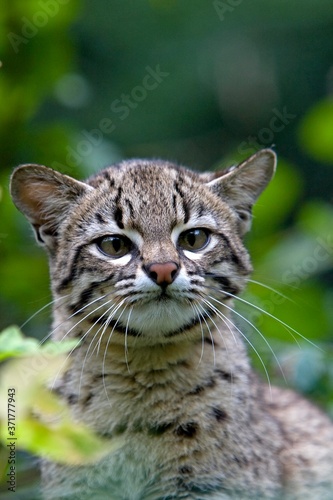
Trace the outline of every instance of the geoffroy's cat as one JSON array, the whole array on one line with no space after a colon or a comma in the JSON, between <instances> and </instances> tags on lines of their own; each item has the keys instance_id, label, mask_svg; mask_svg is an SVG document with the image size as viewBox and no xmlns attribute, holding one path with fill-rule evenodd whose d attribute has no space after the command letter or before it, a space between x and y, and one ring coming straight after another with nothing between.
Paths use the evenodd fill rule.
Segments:
<instances>
[{"instance_id":1,"label":"geoffroy's cat","mask_svg":"<svg viewBox=\"0 0 333 500\"><path fill-rule=\"evenodd\" d=\"M22 165L13 172L11 187L13 201L34 227L38 242L44 246L49 257L53 296L55 300L53 338L58 341L67 338L77 339L77 347L72 353L70 366L58 382L58 390L71 407L73 416L107 439L122 435L123 445L93 465L72 467L44 461L42 468L44 497L48 499L172 500L178 499L281 498L333 499L333 424L321 411L292 391L267 386L252 371L245 348L246 338L232 318L233 301L244 288L251 272L250 259L241 239L251 224L251 207L274 174L276 159L272 150L262 150L240 165L218 172L200 174L166 161L130 160L109 167L83 182L39 165Z\"/></svg>"}]
</instances>

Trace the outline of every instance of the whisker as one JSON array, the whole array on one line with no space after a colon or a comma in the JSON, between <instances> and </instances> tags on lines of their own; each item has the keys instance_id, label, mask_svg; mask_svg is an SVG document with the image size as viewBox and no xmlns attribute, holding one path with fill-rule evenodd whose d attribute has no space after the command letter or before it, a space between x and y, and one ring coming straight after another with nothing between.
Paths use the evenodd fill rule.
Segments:
<instances>
[{"instance_id":1,"label":"whisker","mask_svg":"<svg viewBox=\"0 0 333 500\"><path fill-rule=\"evenodd\" d=\"M115 314L121 305L117 304L111 304L113 305L104 312L98 319L95 324L101 321L101 318L103 318L103 316L108 315L105 321L100 327L95 334L89 345L88 350L89 352L90 348L90 347L97 336L101 330L103 330L100 336L98 341L95 346L91 354L89 360L93 354L96 349L96 357L99 353L102 339L105 332L105 331L112 320Z\"/></svg>"},{"instance_id":2,"label":"whisker","mask_svg":"<svg viewBox=\"0 0 333 500\"><path fill-rule=\"evenodd\" d=\"M247 282L253 283L269 290L275 293L285 299L293 303L295 303L295 301L291 299L287 296L279 291L265 284L255 280L249 278L248 277Z\"/></svg>"},{"instance_id":3,"label":"whisker","mask_svg":"<svg viewBox=\"0 0 333 500\"><path fill-rule=\"evenodd\" d=\"M132 373L130 371L128 360L128 347L127 343L128 339L127 336L129 324L130 319L132 311L134 306L132 305L130 309L126 325L125 334L125 359L128 372L128 373Z\"/></svg>"},{"instance_id":4,"label":"whisker","mask_svg":"<svg viewBox=\"0 0 333 500\"><path fill-rule=\"evenodd\" d=\"M127 304L125 304L125 306L121 312L114 325L109 335L104 352L102 366L102 371L103 375L105 372L105 369L106 357L108 349L113 333L125 310L126 310ZM107 391L107 389L104 375L103 376L103 385L105 393L109 403L111 404ZM118 309L123 305L126 300L126 298L124 298L120 303ZM109 319L110 323L111 319Z\"/></svg>"},{"instance_id":5,"label":"whisker","mask_svg":"<svg viewBox=\"0 0 333 500\"><path fill-rule=\"evenodd\" d=\"M271 278L270 278L265 275L264 277L265 281L269 281L278 285L282 285L289 288L289 289L296 290L300 290L300 287L298 286L292 285L288 283L283 282L283 281ZM249 278L246 279L249 280ZM260 281L259 283L261 283Z\"/></svg>"},{"instance_id":6,"label":"whisker","mask_svg":"<svg viewBox=\"0 0 333 500\"><path fill-rule=\"evenodd\" d=\"M209 298L219 303L238 316L252 327L260 336L264 342L265 342L273 356L276 361L282 375L286 383L287 383L287 381L283 370L278 358L277 357L269 342L259 329L254 325L245 317L236 310L227 305L222 303L210 295Z\"/></svg>"},{"instance_id":7,"label":"whisker","mask_svg":"<svg viewBox=\"0 0 333 500\"><path fill-rule=\"evenodd\" d=\"M231 334L234 340L236 345L237 345L238 341L231 327L227 322L226 320L227 318L222 317L219 313L221 312L207 300L206 299L202 299L205 304L220 318L227 327ZM226 347L225 342L223 335L219 328L216 329L219 333L222 339L228 353L227 345ZM233 378L233 369L232 369L230 374L231 376L231 381ZM230 395L232 392L232 383L230 386ZM234 326L232 322L231 321L232 326Z\"/></svg>"},{"instance_id":8,"label":"whisker","mask_svg":"<svg viewBox=\"0 0 333 500\"><path fill-rule=\"evenodd\" d=\"M222 340L224 344L225 348L228 354L228 348L225 342L225 340L222 333L217 325L211 316L210 314L209 316L207 309L205 309L206 314L207 314L214 325ZM230 328L227 324L224 319L220 317L225 325L227 326L229 330L232 334L235 341L237 344L237 341L233 333ZM214 312L208 300L203 299L203 302Z\"/></svg>"},{"instance_id":9,"label":"whisker","mask_svg":"<svg viewBox=\"0 0 333 500\"><path fill-rule=\"evenodd\" d=\"M200 314L203 320L206 325L211 341L212 345L213 357L213 361L214 367L216 364L216 357L214 341L213 335L212 335L210 327L206 320L205 315L201 314L199 309L199 315ZM203 308L199 302L197 302L197 306L198 308L202 307L203 310ZM206 311L205 311L206 313L208 312Z\"/></svg>"},{"instance_id":10,"label":"whisker","mask_svg":"<svg viewBox=\"0 0 333 500\"><path fill-rule=\"evenodd\" d=\"M76 327L90 316L103 307L107 305L111 302L112 302L112 299L111 299L96 308L91 311L86 315L74 324L66 333L60 341L61 342L67 337L69 333L75 329ZM51 332L52 335L60 325L56 325L58 326ZM70 319L76 315L78 313L76 313L71 316L67 319ZM65 321L60 324L64 324L67 320L65 320ZM81 339L85 338L85 334ZM102 297L105 298L106 296Z\"/></svg>"},{"instance_id":11,"label":"whisker","mask_svg":"<svg viewBox=\"0 0 333 500\"><path fill-rule=\"evenodd\" d=\"M212 308L220 318L231 323L232 327L234 327L252 348L260 361L264 369L268 383L270 391L271 393L271 387L270 378L267 369L263 360L258 351L253 344L247 337L230 319L214 306L211 303L210 305ZM211 299L216 300L218 300L211 297L210 296ZM220 303L224 306L225 304Z\"/></svg>"},{"instance_id":12,"label":"whisker","mask_svg":"<svg viewBox=\"0 0 333 500\"><path fill-rule=\"evenodd\" d=\"M290 330L307 342L317 349L318 349L323 352L323 349L308 339L295 329L293 328L289 325L272 314L256 305L242 298L224 290L221 290L215 287L206 287L220 292L237 300L257 310L270 317L285 327L290 334ZM223 302L222 305L226 305Z\"/></svg>"},{"instance_id":13,"label":"whisker","mask_svg":"<svg viewBox=\"0 0 333 500\"><path fill-rule=\"evenodd\" d=\"M270 317L282 325L289 331L291 330L293 332L314 347L322 351L323 353L323 349L304 336L299 332L283 321L267 311L254 304L252 304L246 300L240 297L228 293L228 296L229 295L238 300L258 310L266 315ZM228 292L223 292L226 293Z\"/></svg>"},{"instance_id":14,"label":"whisker","mask_svg":"<svg viewBox=\"0 0 333 500\"><path fill-rule=\"evenodd\" d=\"M55 376L53 384L52 385L52 389L58 377L61 372L63 367L66 363L69 358L77 348L84 340L88 335L94 326L98 323L99 319L99 317L94 324L87 330L81 338L79 338L75 346L70 350ZM96 308L79 321L72 326L66 333L62 339L61 338L60 343L62 342L75 327L83 321L97 310L111 302L112 302L112 299L111 299L97 308Z\"/></svg>"},{"instance_id":15,"label":"whisker","mask_svg":"<svg viewBox=\"0 0 333 500\"><path fill-rule=\"evenodd\" d=\"M109 293L95 299L74 313L73 313L65 319L58 324L57 325L53 330L40 341L39 346L40 346L50 338L58 328L64 324L69 320L74 317L85 309L92 305L94 303L104 299L105 298L113 293L114 292ZM74 326L70 331L78 324L85 319L91 314L92 314L101 307L106 304L102 304L100 307L95 309L81 320L77 323ZM61 339L62 342L67 335L67 334Z\"/></svg>"},{"instance_id":16,"label":"whisker","mask_svg":"<svg viewBox=\"0 0 333 500\"><path fill-rule=\"evenodd\" d=\"M20 327L20 329L23 329L26 325L29 322L40 313L48 307L63 299L67 298L70 295L65 295L67 296L60 297L56 299L54 299L49 302L42 307L29 317Z\"/></svg>"},{"instance_id":17,"label":"whisker","mask_svg":"<svg viewBox=\"0 0 333 500\"><path fill-rule=\"evenodd\" d=\"M236 345L237 345L238 341L238 339L236 338L234 333L231 327L226 323L225 319L220 317L224 323L228 328L231 334L232 335ZM202 299L204 303L206 303L210 308L214 308L216 313L216 311L218 312L220 311L208 301L206 299ZM210 298L213 298L209 296L207 296Z\"/></svg>"},{"instance_id":18,"label":"whisker","mask_svg":"<svg viewBox=\"0 0 333 500\"><path fill-rule=\"evenodd\" d=\"M90 342L83 361L82 366L80 378L79 391L79 395L80 397L81 386L83 375L84 369L87 359L91 359L91 358L97 347L97 351L96 356L99 353L101 340L108 326L114 315L120 306L118 305L112 304L94 323L88 330L83 337L86 337L89 333L101 320L103 316L108 315L105 322L100 326L94 335ZM90 349L95 339L98 335L101 330L103 330L98 342L96 344L89 357L88 356ZM111 311L113 312L110 315L109 312Z\"/></svg>"},{"instance_id":19,"label":"whisker","mask_svg":"<svg viewBox=\"0 0 333 500\"><path fill-rule=\"evenodd\" d=\"M200 325L201 331L201 354L199 359L198 366L199 366L202 361L204 353L204 344L205 346L204 339L204 335L202 323L201 319L201 315L200 311L195 303L190 302L190 304L196 316L198 317Z\"/></svg>"}]
</instances>

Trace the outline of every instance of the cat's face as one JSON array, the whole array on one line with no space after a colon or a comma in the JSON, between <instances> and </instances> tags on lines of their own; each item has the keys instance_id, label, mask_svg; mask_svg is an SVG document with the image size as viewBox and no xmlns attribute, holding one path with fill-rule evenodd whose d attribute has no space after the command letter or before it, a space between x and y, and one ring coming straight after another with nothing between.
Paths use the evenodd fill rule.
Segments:
<instances>
[{"instance_id":1,"label":"cat's face","mask_svg":"<svg viewBox=\"0 0 333 500\"><path fill-rule=\"evenodd\" d=\"M114 329L116 335L144 339L150 343L170 341L196 325L201 324L215 311L207 306L213 296L223 302L241 291L251 268L248 256L242 242L242 235L249 228L251 206L273 175L275 164L275 155L266 149L239 166L216 174L198 174L165 162L132 160L107 169L83 183L41 166L31 165L19 167L12 176L12 199L34 226L38 240L49 252L52 287L55 298L64 297L68 317L72 315L101 328Z\"/></svg>"}]
</instances>

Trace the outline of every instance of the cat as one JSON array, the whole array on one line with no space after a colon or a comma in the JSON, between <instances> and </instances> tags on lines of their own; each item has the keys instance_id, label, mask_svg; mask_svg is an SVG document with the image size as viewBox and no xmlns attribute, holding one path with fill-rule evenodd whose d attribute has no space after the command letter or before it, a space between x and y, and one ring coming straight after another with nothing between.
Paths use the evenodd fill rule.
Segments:
<instances>
[{"instance_id":1,"label":"cat","mask_svg":"<svg viewBox=\"0 0 333 500\"><path fill-rule=\"evenodd\" d=\"M40 165L18 166L11 179L11 192L14 203L32 224L38 241L48 252L54 304L52 337L59 342L64 338L77 338L77 348L71 353L71 365L58 382L57 390L71 407L73 418L85 423L106 440L122 435L123 446L93 465L72 467L44 461L42 467L44 497L48 499L169 500L174 499L209 500L263 498L318 499L333 498L333 424L324 413L292 391L269 386L260 380L251 367L246 350L246 338L232 318L233 300L244 289L252 270L249 255L243 244L243 236L250 229L252 205L273 177L276 163L275 152L265 148L240 164L218 172L198 173L162 160L130 160L111 166L82 182Z\"/></svg>"}]
</instances>

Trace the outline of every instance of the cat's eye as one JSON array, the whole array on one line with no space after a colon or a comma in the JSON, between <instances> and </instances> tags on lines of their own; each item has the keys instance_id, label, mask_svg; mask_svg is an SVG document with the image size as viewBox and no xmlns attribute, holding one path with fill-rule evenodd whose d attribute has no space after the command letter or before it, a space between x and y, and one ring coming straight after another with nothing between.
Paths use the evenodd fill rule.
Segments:
<instances>
[{"instance_id":1,"label":"cat's eye","mask_svg":"<svg viewBox=\"0 0 333 500\"><path fill-rule=\"evenodd\" d=\"M100 251L106 255L115 258L119 258L124 256L129 253L132 247L132 243L127 237L119 235L115 235L111 236L106 236L97 240L96 244Z\"/></svg>"},{"instance_id":2,"label":"cat's eye","mask_svg":"<svg viewBox=\"0 0 333 500\"><path fill-rule=\"evenodd\" d=\"M178 241L178 244L182 249L187 250L194 252L198 251L204 248L209 243L210 239L210 233L207 229L198 228L194 229L191 229L180 234Z\"/></svg>"}]
</instances>

